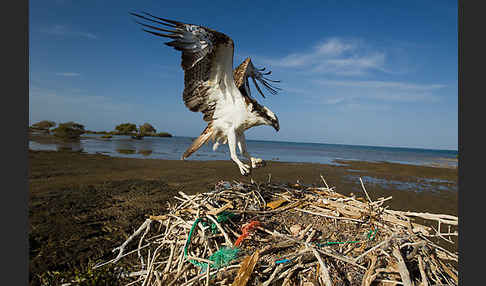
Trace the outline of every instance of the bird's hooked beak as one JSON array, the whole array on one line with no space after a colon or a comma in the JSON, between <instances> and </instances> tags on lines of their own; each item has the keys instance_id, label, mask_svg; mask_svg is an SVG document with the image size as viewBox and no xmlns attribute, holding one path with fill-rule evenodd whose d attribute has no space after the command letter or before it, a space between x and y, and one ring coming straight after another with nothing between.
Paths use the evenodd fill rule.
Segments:
<instances>
[{"instance_id":1,"label":"bird's hooked beak","mask_svg":"<svg viewBox=\"0 0 486 286\"><path fill-rule=\"evenodd\" d=\"M273 126L277 132L278 132L280 128L279 125L278 117L270 110L266 107L263 107L265 114L261 116L265 117L264 124L271 126Z\"/></svg>"},{"instance_id":2,"label":"bird's hooked beak","mask_svg":"<svg viewBox=\"0 0 486 286\"><path fill-rule=\"evenodd\" d=\"M278 132L280 128L279 127L279 122L277 118L276 120L272 120L272 125L275 129L277 132Z\"/></svg>"}]
</instances>

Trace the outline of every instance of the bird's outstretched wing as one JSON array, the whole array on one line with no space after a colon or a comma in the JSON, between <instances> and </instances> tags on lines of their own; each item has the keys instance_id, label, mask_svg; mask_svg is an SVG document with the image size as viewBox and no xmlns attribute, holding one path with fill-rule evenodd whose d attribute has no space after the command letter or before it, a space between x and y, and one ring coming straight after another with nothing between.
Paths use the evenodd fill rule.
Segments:
<instances>
[{"instance_id":1,"label":"bird's outstretched wing","mask_svg":"<svg viewBox=\"0 0 486 286\"><path fill-rule=\"evenodd\" d=\"M272 80L264 76L270 75L271 71L264 72L265 68L258 69L254 67L254 66L249 56L234 71L233 75L236 87L242 91L243 96L251 96L250 88L249 83L249 78L251 78L256 88L261 95L265 97L257 82L259 82L272 94L277 94L280 89L270 83L277 83L281 81L276 80Z\"/></svg>"},{"instance_id":2,"label":"bird's outstretched wing","mask_svg":"<svg viewBox=\"0 0 486 286\"><path fill-rule=\"evenodd\" d=\"M225 78L233 80L232 70L234 45L232 39L223 33L202 26L175 21L154 16L148 13L142 13L143 15L133 13L129 13L144 22L135 21L145 27L143 30L157 36L166 37L173 40L165 43L165 44L174 48L182 53L182 58L181 65L184 71L184 84L183 99L186 106L193 112L203 112L205 121L212 121L216 103L225 96L225 83L220 80Z\"/></svg>"}]
</instances>

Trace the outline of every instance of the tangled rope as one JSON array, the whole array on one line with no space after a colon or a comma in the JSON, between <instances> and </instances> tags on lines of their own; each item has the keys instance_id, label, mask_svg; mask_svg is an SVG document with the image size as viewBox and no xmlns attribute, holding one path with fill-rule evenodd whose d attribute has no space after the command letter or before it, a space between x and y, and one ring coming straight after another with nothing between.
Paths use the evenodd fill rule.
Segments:
<instances>
[{"instance_id":1,"label":"tangled rope","mask_svg":"<svg viewBox=\"0 0 486 286\"><path fill-rule=\"evenodd\" d=\"M224 211L217 215L216 219L218 223L223 223L227 221L231 218L235 216L235 214L227 211ZM219 233L219 231L215 223L211 223L210 225L206 222L202 222L203 226L205 226L205 227L209 225L212 233L215 234Z\"/></svg>"},{"instance_id":2,"label":"tangled rope","mask_svg":"<svg viewBox=\"0 0 486 286\"><path fill-rule=\"evenodd\" d=\"M218 269L225 266L229 265L232 260L236 259L238 254L239 250L238 248L234 248L222 247L217 251L210 256L208 260L215 262L208 267ZM199 222L201 221L201 218L197 218L193 224L189 232L188 237L185 244L184 251L184 255L187 259L188 254L188 250L194 230ZM202 268L202 272L205 272L209 264L192 259L187 260L194 265ZM229 215L225 215L226 219L222 220L225 221L228 219Z\"/></svg>"}]
</instances>

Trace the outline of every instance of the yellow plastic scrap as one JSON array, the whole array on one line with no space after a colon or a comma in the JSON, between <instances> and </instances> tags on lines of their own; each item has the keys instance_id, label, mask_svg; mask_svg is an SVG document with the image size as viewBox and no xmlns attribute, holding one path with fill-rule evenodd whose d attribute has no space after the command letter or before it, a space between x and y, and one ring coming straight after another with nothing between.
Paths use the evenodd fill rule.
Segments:
<instances>
[{"instance_id":1,"label":"yellow plastic scrap","mask_svg":"<svg viewBox=\"0 0 486 286\"><path fill-rule=\"evenodd\" d=\"M273 201L269 203L267 203L267 206L271 208L271 209L275 209L284 203L288 201L285 199L279 199L274 201Z\"/></svg>"}]
</instances>

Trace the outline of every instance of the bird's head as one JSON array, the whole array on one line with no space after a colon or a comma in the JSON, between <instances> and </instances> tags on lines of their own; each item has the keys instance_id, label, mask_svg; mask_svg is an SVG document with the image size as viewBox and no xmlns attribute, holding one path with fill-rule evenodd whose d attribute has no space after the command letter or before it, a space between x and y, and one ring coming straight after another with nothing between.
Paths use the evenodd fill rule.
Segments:
<instances>
[{"instance_id":1,"label":"bird's head","mask_svg":"<svg viewBox=\"0 0 486 286\"><path fill-rule=\"evenodd\" d=\"M266 107L263 107L263 112L264 110L266 124L274 127L277 132L279 131L279 122L277 117L271 110Z\"/></svg>"}]
</instances>

